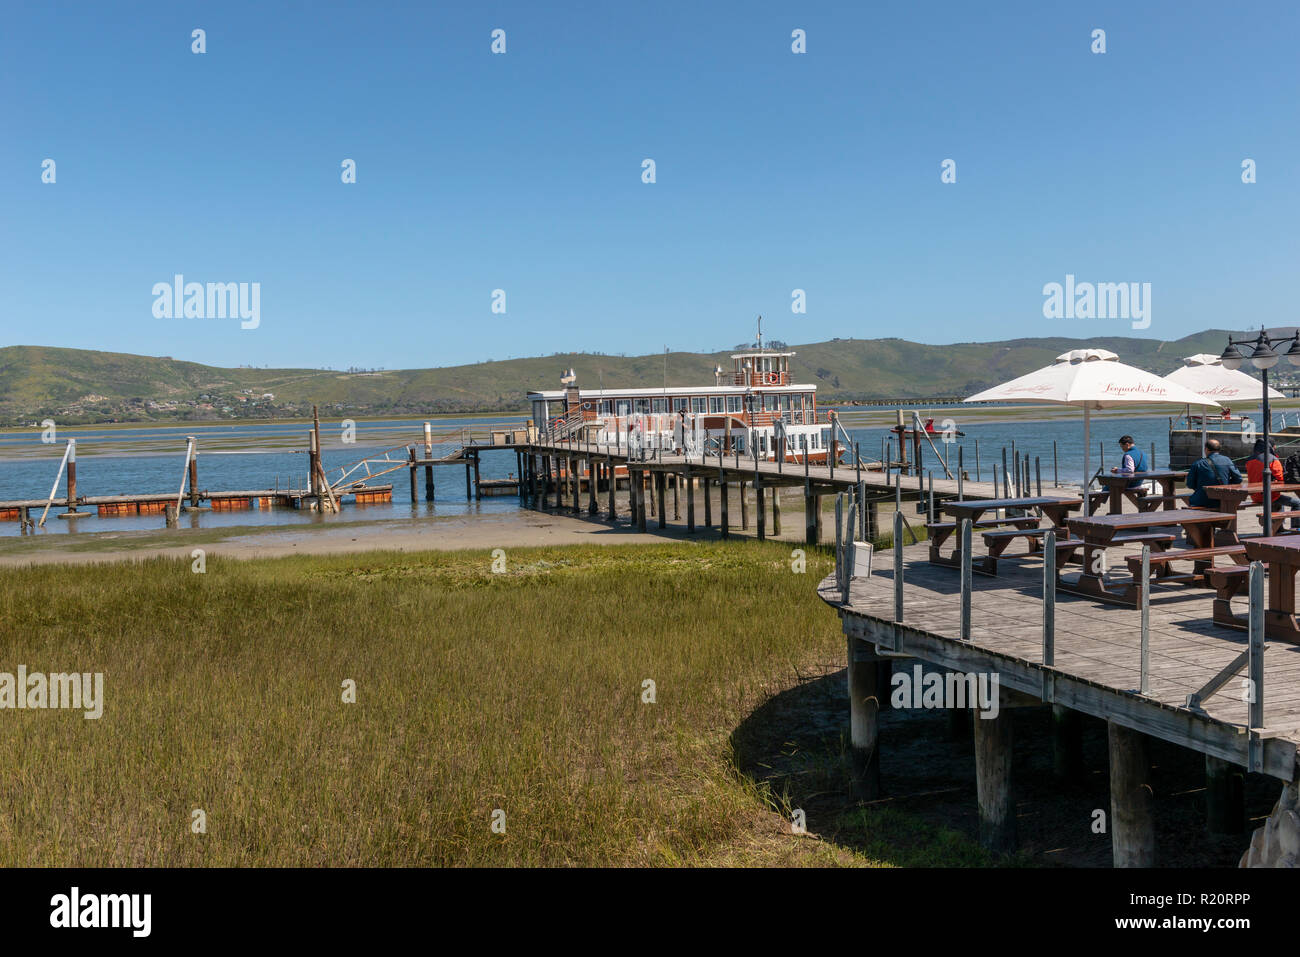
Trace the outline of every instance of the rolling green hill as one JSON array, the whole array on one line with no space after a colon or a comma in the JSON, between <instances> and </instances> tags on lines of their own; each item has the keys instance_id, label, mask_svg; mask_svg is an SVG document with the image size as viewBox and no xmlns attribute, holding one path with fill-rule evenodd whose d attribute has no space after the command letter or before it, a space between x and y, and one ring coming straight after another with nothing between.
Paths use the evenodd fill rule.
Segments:
<instances>
[{"instance_id":1,"label":"rolling green hill","mask_svg":"<svg viewBox=\"0 0 1300 957\"><path fill-rule=\"evenodd\" d=\"M594 354L563 354L440 368L351 373L326 370L219 368L174 359L38 346L0 347L0 419L11 423L58 415L62 421L188 420L293 416L309 412L311 404L357 415L418 414L478 411L524 410L527 390L558 388L561 371L574 367L581 385L614 388L664 383L664 354L631 357ZM1059 337L932 345L897 339L843 339L790 346L797 354L791 365L797 381L818 384L820 402L966 395L1044 365L1066 350L1088 346L1110 349L1127 362L1163 374L1175 369L1185 354L1222 351L1228 332L1210 330L1172 342L1119 337L1084 340ZM666 369L668 385L711 383L715 363L729 370L731 349L710 354L668 353Z\"/></svg>"}]
</instances>

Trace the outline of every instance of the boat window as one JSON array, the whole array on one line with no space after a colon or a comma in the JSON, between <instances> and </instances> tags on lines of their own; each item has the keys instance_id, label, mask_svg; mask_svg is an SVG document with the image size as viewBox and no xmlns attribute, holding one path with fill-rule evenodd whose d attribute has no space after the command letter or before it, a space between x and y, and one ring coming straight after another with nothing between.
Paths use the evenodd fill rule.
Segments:
<instances>
[{"instance_id":1,"label":"boat window","mask_svg":"<svg viewBox=\"0 0 1300 957\"><path fill-rule=\"evenodd\" d=\"M625 417L631 413L631 405L630 400L625 399L621 399L616 401L616 415Z\"/></svg>"},{"instance_id":2,"label":"boat window","mask_svg":"<svg viewBox=\"0 0 1300 957\"><path fill-rule=\"evenodd\" d=\"M673 410L676 411L686 410L688 407L688 399L685 397L676 397L672 399Z\"/></svg>"},{"instance_id":3,"label":"boat window","mask_svg":"<svg viewBox=\"0 0 1300 957\"><path fill-rule=\"evenodd\" d=\"M655 413L663 413L667 411L667 398L654 398L652 403L653 407L652 411Z\"/></svg>"},{"instance_id":4,"label":"boat window","mask_svg":"<svg viewBox=\"0 0 1300 957\"><path fill-rule=\"evenodd\" d=\"M716 414L724 412L724 401L722 396L714 396L709 398L709 412Z\"/></svg>"},{"instance_id":5,"label":"boat window","mask_svg":"<svg viewBox=\"0 0 1300 957\"><path fill-rule=\"evenodd\" d=\"M599 400L598 405L598 415L604 416L613 414L613 404L612 400Z\"/></svg>"},{"instance_id":6,"label":"boat window","mask_svg":"<svg viewBox=\"0 0 1300 957\"><path fill-rule=\"evenodd\" d=\"M727 412L739 412L742 410L741 401L741 397L738 395L727 396Z\"/></svg>"},{"instance_id":7,"label":"boat window","mask_svg":"<svg viewBox=\"0 0 1300 957\"><path fill-rule=\"evenodd\" d=\"M635 402L635 411L639 414L648 414L650 411L650 400L646 398L639 398L634 400Z\"/></svg>"},{"instance_id":8,"label":"boat window","mask_svg":"<svg viewBox=\"0 0 1300 957\"><path fill-rule=\"evenodd\" d=\"M691 397L691 411L697 413L704 413L706 410L706 399L703 397Z\"/></svg>"}]
</instances>

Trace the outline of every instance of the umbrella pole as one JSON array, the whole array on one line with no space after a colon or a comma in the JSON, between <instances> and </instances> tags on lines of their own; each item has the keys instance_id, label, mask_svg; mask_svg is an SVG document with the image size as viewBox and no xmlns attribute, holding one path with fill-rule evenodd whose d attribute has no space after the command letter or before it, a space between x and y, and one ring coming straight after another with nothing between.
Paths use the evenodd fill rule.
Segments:
<instances>
[{"instance_id":1,"label":"umbrella pole","mask_svg":"<svg viewBox=\"0 0 1300 957\"><path fill-rule=\"evenodd\" d=\"M1083 491L1083 513L1085 517L1090 516L1090 500L1088 494L1091 474L1090 469L1090 408L1085 404L1084 409L1084 468Z\"/></svg>"}]
</instances>

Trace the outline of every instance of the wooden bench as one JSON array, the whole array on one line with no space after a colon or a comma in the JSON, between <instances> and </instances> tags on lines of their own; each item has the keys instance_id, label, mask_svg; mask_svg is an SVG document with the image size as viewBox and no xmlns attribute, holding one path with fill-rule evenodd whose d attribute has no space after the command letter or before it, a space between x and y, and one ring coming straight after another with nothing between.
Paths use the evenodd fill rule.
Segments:
<instances>
[{"instance_id":1,"label":"wooden bench","mask_svg":"<svg viewBox=\"0 0 1300 957\"><path fill-rule=\"evenodd\" d=\"M1158 493L1143 495L1138 497L1138 506L1141 511L1154 510L1158 508L1168 500L1186 503L1193 494L1191 490L1168 497Z\"/></svg>"},{"instance_id":2,"label":"wooden bench","mask_svg":"<svg viewBox=\"0 0 1300 957\"><path fill-rule=\"evenodd\" d=\"M1029 528L1037 526L1039 520L1033 516L1020 516L1003 519L993 518L981 519L973 523L972 529L987 528L993 528L1004 525L1014 525L1020 528ZM958 529L958 524L954 522L934 522L925 524L925 528L929 531L944 531L953 532Z\"/></svg>"},{"instance_id":3,"label":"wooden bench","mask_svg":"<svg viewBox=\"0 0 1300 957\"><path fill-rule=\"evenodd\" d=\"M995 575L998 559L1015 539L1022 538L1027 539L1029 546L1028 554L1040 554L1043 550L1043 539L1051 527L1029 529L1012 529L986 532L981 535L989 553L972 566L986 574ZM1075 552L1084 545L1083 539L1070 537L1065 529L1055 529L1059 538L1056 543L1057 567L1076 560Z\"/></svg>"},{"instance_id":4,"label":"wooden bench","mask_svg":"<svg viewBox=\"0 0 1300 957\"><path fill-rule=\"evenodd\" d=\"M1134 544L1140 544L1145 543L1149 544L1157 551L1163 552L1168 545L1177 540L1178 536L1172 533L1164 532L1142 532L1117 535L1110 540L1109 545Z\"/></svg>"},{"instance_id":5,"label":"wooden bench","mask_svg":"<svg viewBox=\"0 0 1300 957\"><path fill-rule=\"evenodd\" d=\"M1208 573L1213 567L1213 559L1219 555L1230 555L1239 566L1247 563L1245 546L1238 544L1203 548L1163 550L1148 556L1150 568L1157 580L1162 583L1182 582L1187 583L1208 583ZM1192 573L1174 574L1168 565L1175 561L1192 561L1194 565ZM1135 579L1141 575L1142 556L1132 555L1125 559Z\"/></svg>"},{"instance_id":6,"label":"wooden bench","mask_svg":"<svg viewBox=\"0 0 1300 957\"><path fill-rule=\"evenodd\" d=\"M1287 510L1273 510L1271 514L1272 518L1272 527L1269 534L1276 535L1294 533L1300 530L1294 528L1284 531L1283 526L1289 518L1293 521L1300 521L1300 512ZM1264 514L1262 510L1257 516L1257 520L1262 529L1264 523Z\"/></svg>"},{"instance_id":7,"label":"wooden bench","mask_svg":"<svg viewBox=\"0 0 1300 957\"><path fill-rule=\"evenodd\" d=\"M1234 615L1230 605L1230 600L1248 584L1249 564L1239 564L1230 566L1212 567L1207 572L1208 581L1217 592L1213 604L1212 619L1215 623L1229 627L1243 629L1248 628L1248 619Z\"/></svg>"}]
</instances>

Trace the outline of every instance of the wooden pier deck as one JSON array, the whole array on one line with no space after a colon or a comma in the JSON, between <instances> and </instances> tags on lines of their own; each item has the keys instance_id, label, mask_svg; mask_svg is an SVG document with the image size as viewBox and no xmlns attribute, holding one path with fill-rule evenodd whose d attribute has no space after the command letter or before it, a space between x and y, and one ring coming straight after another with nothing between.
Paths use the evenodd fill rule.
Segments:
<instances>
[{"instance_id":1,"label":"wooden pier deck","mask_svg":"<svg viewBox=\"0 0 1300 957\"><path fill-rule=\"evenodd\" d=\"M654 450L643 457L630 454L625 446L537 442L507 446L516 452L521 503L534 507L565 507L616 520L616 503L611 490L624 481L631 492L631 518L641 532L647 530L647 503L659 516L659 527L664 527L664 499L667 476L673 476L673 488L686 490L688 530L695 530L695 489L701 486L705 503L705 527L712 525L708 509L710 487L721 492L721 514L718 525L724 536L728 534L728 489L739 488L743 527L749 527L745 488L754 492L757 537L765 538L769 524L767 511L770 504L772 529L781 528L777 497L766 492L787 487L804 489L807 544L822 542L822 497L861 489L865 506L864 529L869 538L877 536L877 506L892 499L914 502L928 498L932 489L935 500L992 497L995 491L994 483L943 478L930 474L906 476L869 468L870 463L831 466L758 460L741 456L690 456ZM1069 497L1069 490L1048 488L1043 493ZM597 496L605 496L605 503L597 505Z\"/></svg>"},{"instance_id":2,"label":"wooden pier deck","mask_svg":"<svg viewBox=\"0 0 1300 957\"><path fill-rule=\"evenodd\" d=\"M914 658L955 673L997 675L1004 706L1051 705L1058 720L1075 711L1108 721L1111 736L1112 838L1116 865L1151 865L1154 845L1146 777L1144 736L1152 736L1206 754L1207 788L1222 788L1245 768L1289 782L1297 779L1297 748L1300 744L1300 646L1271 640L1264 645L1261 687L1263 722L1253 727L1243 687L1246 671L1231 667L1248 647L1248 633L1214 624L1211 619L1214 590L1186 585L1152 586L1149 608L1148 689L1140 692L1141 611L1058 592L1053 613L1053 664L1045 664L1044 570L1040 554L999 558L997 577L971 576L969 641L961 638L961 570L930 563L926 545L903 548L902 617L896 621L894 553L877 554L870 576L850 580L847 601L834 574L818 584L819 596L839 612L848 641L854 759L866 792L878 786L878 751L889 744L877 738L873 700L889 693L876 667L895 658ZM993 850L1009 851L1015 846L1008 733L997 728L1001 718L974 722L982 836ZM1234 676L1195 707L1187 699L1212 683L1227 668ZM1108 565L1122 578L1125 556L1138 553L1129 545L1108 550ZM1062 579L1077 575L1079 566L1065 565L1058 570ZM1235 610L1246 615L1249 603L1243 597ZM1057 731L1070 723L1056 720Z\"/></svg>"}]
</instances>

